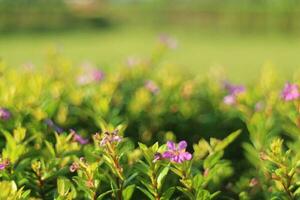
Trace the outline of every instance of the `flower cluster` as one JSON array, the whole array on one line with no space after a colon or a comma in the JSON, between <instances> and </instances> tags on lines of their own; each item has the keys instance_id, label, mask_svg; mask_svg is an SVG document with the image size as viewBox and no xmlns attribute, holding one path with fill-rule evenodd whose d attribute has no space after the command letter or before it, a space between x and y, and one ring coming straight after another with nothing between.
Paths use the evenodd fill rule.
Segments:
<instances>
[{"instance_id":1,"label":"flower cluster","mask_svg":"<svg viewBox=\"0 0 300 200\"><path fill-rule=\"evenodd\" d=\"M281 96L284 101L290 101L299 99L300 95L299 88L297 84L287 83L286 83L282 91Z\"/></svg>"},{"instance_id":2,"label":"flower cluster","mask_svg":"<svg viewBox=\"0 0 300 200\"><path fill-rule=\"evenodd\" d=\"M100 142L100 146L104 146L108 144L118 143L122 141L122 136L118 135L119 131L120 130L116 129L115 130L111 132L107 131L104 132L104 136L102 138Z\"/></svg>"},{"instance_id":3,"label":"flower cluster","mask_svg":"<svg viewBox=\"0 0 300 200\"><path fill-rule=\"evenodd\" d=\"M89 143L89 140L88 139L84 139L82 136L77 133L76 132L76 131L72 129L71 128L70 133L72 136L73 140L83 145Z\"/></svg>"},{"instance_id":4,"label":"flower cluster","mask_svg":"<svg viewBox=\"0 0 300 200\"><path fill-rule=\"evenodd\" d=\"M228 82L225 82L224 84L224 88L227 90L228 94L224 97L223 102L228 105L232 105L236 104L237 98L238 95L242 93L246 90L244 86L240 85L234 85Z\"/></svg>"},{"instance_id":5,"label":"flower cluster","mask_svg":"<svg viewBox=\"0 0 300 200\"><path fill-rule=\"evenodd\" d=\"M5 121L10 119L11 118L11 114L9 110L5 108L0 108L0 120L4 120Z\"/></svg>"},{"instance_id":6,"label":"flower cluster","mask_svg":"<svg viewBox=\"0 0 300 200\"><path fill-rule=\"evenodd\" d=\"M94 82L98 82L104 79L104 72L102 70L98 69L90 64L89 63L85 63L87 64L84 64L83 69L84 69L82 74L81 75L77 77L77 83L80 85L86 85Z\"/></svg>"},{"instance_id":7,"label":"flower cluster","mask_svg":"<svg viewBox=\"0 0 300 200\"><path fill-rule=\"evenodd\" d=\"M70 172L74 172L83 167L84 169L87 165L87 164L84 158L85 157L80 157L79 162L74 161L70 166L69 168Z\"/></svg>"}]
</instances>

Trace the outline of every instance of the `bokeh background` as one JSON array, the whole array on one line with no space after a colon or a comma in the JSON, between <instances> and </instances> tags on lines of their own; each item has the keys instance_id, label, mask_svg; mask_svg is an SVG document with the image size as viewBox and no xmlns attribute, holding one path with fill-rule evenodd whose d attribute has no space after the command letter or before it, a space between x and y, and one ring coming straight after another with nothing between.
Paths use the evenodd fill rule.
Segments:
<instances>
[{"instance_id":1,"label":"bokeh background","mask_svg":"<svg viewBox=\"0 0 300 200\"><path fill-rule=\"evenodd\" d=\"M38 66L42 65L46 54L54 49L59 50L65 56L77 64L90 61L107 70L115 70L130 56L140 57L147 56L153 49L159 35L167 33L178 40L178 48L167 55L166 62L176 63L177 67L188 68L200 74L204 74L210 69L216 67L225 69L231 79L242 82L253 80L257 77L262 67L266 65L271 65L287 76L291 76L294 70L300 68L300 35L300 1L294 0L139 0L0 0L0 57L8 66L15 67L30 63Z\"/></svg>"}]
</instances>

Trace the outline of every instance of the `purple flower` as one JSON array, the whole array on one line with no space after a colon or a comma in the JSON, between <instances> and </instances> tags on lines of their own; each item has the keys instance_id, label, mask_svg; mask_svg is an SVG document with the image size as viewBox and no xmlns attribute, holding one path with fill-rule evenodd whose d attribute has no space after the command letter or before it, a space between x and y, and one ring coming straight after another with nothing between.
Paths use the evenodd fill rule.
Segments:
<instances>
[{"instance_id":1,"label":"purple flower","mask_svg":"<svg viewBox=\"0 0 300 200\"><path fill-rule=\"evenodd\" d=\"M104 134L104 136L100 142L100 145L103 146L107 145L108 143L112 144L113 143L118 143L122 141L122 137L119 135L118 134L119 130L117 129L111 132L106 131Z\"/></svg>"},{"instance_id":2,"label":"purple flower","mask_svg":"<svg viewBox=\"0 0 300 200\"><path fill-rule=\"evenodd\" d=\"M299 89L297 84L286 83L283 90L282 91L281 96L284 101L290 101L298 99L300 96Z\"/></svg>"},{"instance_id":3,"label":"purple flower","mask_svg":"<svg viewBox=\"0 0 300 200\"><path fill-rule=\"evenodd\" d=\"M95 69L95 70L92 71L92 76L94 81L100 81L104 78L104 74L103 71Z\"/></svg>"},{"instance_id":4,"label":"purple flower","mask_svg":"<svg viewBox=\"0 0 300 200\"><path fill-rule=\"evenodd\" d=\"M224 97L223 102L228 105L232 105L236 104L237 100L237 96L242 93L246 90L244 86L240 85L234 85L226 81L223 84L225 91L226 89L228 93L229 94Z\"/></svg>"},{"instance_id":5,"label":"purple flower","mask_svg":"<svg viewBox=\"0 0 300 200\"><path fill-rule=\"evenodd\" d=\"M230 95L237 95L241 93L245 92L246 88L242 85L234 85L226 81L224 83L224 87Z\"/></svg>"},{"instance_id":6,"label":"purple flower","mask_svg":"<svg viewBox=\"0 0 300 200\"><path fill-rule=\"evenodd\" d=\"M5 120L5 121L10 119L11 115L10 111L8 109L4 108L0 108L0 118L1 120Z\"/></svg>"},{"instance_id":7,"label":"purple flower","mask_svg":"<svg viewBox=\"0 0 300 200\"><path fill-rule=\"evenodd\" d=\"M152 162L155 163L163 158L161 153L155 153L154 158Z\"/></svg>"},{"instance_id":8,"label":"purple flower","mask_svg":"<svg viewBox=\"0 0 300 200\"><path fill-rule=\"evenodd\" d=\"M154 81L150 80L149 80L145 82L145 88L149 90L151 93L156 94L159 92L159 88Z\"/></svg>"},{"instance_id":9,"label":"purple flower","mask_svg":"<svg viewBox=\"0 0 300 200\"><path fill-rule=\"evenodd\" d=\"M62 133L63 131L63 129L59 127L50 119L45 119L44 123L50 128L57 132L58 133Z\"/></svg>"},{"instance_id":10,"label":"purple flower","mask_svg":"<svg viewBox=\"0 0 300 200\"><path fill-rule=\"evenodd\" d=\"M88 143L90 141L88 139L84 139L81 135L77 134L76 131L75 131L71 129L71 133L69 134L72 134L73 140L83 145Z\"/></svg>"},{"instance_id":11,"label":"purple flower","mask_svg":"<svg viewBox=\"0 0 300 200\"><path fill-rule=\"evenodd\" d=\"M100 70L96 68L96 67L89 63L85 63L84 65L83 63L83 71L81 75L77 77L77 80L78 84L83 85L89 84L94 82L98 82L104 79L104 75L103 71Z\"/></svg>"},{"instance_id":12,"label":"purple flower","mask_svg":"<svg viewBox=\"0 0 300 200\"><path fill-rule=\"evenodd\" d=\"M8 159L6 159L1 162L0 163L0 170L2 170L6 169L7 166L9 166L10 162Z\"/></svg>"},{"instance_id":13,"label":"purple flower","mask_svg":"<svg viewBox=\"0 0 300 200\"><path fill-rule=\"evenodd\" d=\"M168 141L167 144L168 150L166 151L162 154L163 158L171 159L169 160L172 161L170 162L181 163L185 161L190 160L192 159L192 155L188 152L186 151L187 143L186 141L181 141L177 144L171 141Z\"/></svg>"}]
</instances>

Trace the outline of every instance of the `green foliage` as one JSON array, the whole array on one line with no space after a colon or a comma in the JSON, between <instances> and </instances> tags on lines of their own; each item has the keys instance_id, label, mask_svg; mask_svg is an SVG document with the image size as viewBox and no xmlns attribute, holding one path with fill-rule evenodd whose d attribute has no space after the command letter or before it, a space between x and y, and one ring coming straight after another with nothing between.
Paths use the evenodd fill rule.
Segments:
<instances>
[{"instance_id":1,"label":"green foliage","mask_svg":"<svg viewBox=\"0 0 300 200\"><path fill-rule=\"evenodd\" d=\"M246 88L222 82L225 78L219 74L214 74L203 80L186 71L171 70L160 61L167 49L174 47L174 39L166 37L157 45L156 50L149 59L136 61L116 72L106 74L95 66L88 65L77 69L57 52L49 52L48 63L44 68L30 69L12 69L0 64L0 132L1 142L0 177L1 199L112 199L116 200L145 199L161 200L182 199L200 200L229 198L252 199L299 199L299 148L300 106L297 82L289 97L297 96L287 100L279 89L282 84L273 74L265 71L259 83Z\"/></svg>"}]
</instances>

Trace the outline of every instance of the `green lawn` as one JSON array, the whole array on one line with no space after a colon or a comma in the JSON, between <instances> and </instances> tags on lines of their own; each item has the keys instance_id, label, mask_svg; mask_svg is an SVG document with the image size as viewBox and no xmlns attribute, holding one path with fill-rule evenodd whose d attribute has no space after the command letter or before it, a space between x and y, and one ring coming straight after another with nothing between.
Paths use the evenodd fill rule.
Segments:
<instances>
[{"instance_id":1,"label":"green lawn","mask_svg":"<svg viewBox=\"0 0 300 200\"><path fill-rule=\"evenodd\" d=\"M177 38L179 42L179 48L174 51L169 53L166 59L167 62L175 63L180 66L196 70L197 73L205 73L210 67L219 66L223 66L230 76L230 77L238 81L250 80L258 75L261 67L266 63L271 63L283 73L290 76L296 69L300 69L300 38L276 34L270 35L242 35L231 33L204 31L199 28L171 27L158 28L150 27L131 27L115 28L100 31L92 30L73 31L72 32L32 34L26 33L0 35L0 57L10 66L19 66L23 63L33 62L34 64L41 65L49 48L58 47L66 57L70 58L76 64L90 60L106 68L119 66L129 56L140 56L144 57L150 54L155 45L156 38L161 33L167 33Z\"/></svg>"}]
</instances>

